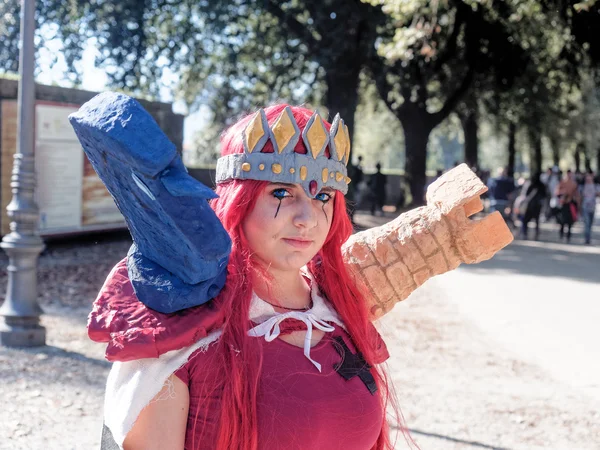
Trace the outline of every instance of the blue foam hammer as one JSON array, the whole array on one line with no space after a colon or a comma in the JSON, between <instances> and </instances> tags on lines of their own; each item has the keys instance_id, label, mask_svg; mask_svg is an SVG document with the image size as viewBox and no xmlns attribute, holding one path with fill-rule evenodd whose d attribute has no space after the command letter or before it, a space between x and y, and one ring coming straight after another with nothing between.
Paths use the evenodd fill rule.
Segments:
<instances>
[{"instance_id":1,"label":"blue foam hammer","mask_svg":"<svg viewBox=\"0 0 600 450\"><path fill-rule=\"evenodd\" d=\"M128 255L128 273L138 299L149 307L163 313L170 313L205 303L217 295L225 283L227 263L231 248L230 238L207 201L217 196L213 191L189 175L174 146L164 134L154 120L137 101L123 94L105 92L94 97L68 117L89 160L114 199L125 219L134 241Z\"/></svg>"}]
</instances>

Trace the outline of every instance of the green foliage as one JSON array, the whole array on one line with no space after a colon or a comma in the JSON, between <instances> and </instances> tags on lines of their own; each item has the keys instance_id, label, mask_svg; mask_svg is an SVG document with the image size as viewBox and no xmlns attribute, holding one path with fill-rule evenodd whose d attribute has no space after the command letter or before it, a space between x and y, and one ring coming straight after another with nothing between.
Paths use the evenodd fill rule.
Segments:
<instances>
[{"instance_id":1,"label":"green foliage","mask_svg":"<svg viewBox=\"0 0 600 450\"><path fill-rule=\"evenodd\" d=\"M144 1L126 0L118 2L99 0L93 2L68 0L47 0L37 3L39 23L37 36L40 47L53 38L62 41L64 55L73 81L80 75L76 63L80 58L86 43L93 42L101 51L95 63L106 70L112 87L124 88L133 93L143 93L158 96L161 88L169 84L176 98L184 99L193 110L202 104L209 104L215 112L215 120L219 121L255 106L271 103L280 99L298 103L313 100L322 94L320 87L321 70L309 57L307 48L300 40L283 36L276 18L258 7L263 2L233 1L153 0ZM10 19L18 15L18 0L7 0L0 11L0 29L7 29L11 36L0 45L4 71L15 71L17 67L16 39L18 32ZM16 14L2 16L2 11L12 11Z\"/></svg>"},{"instance_id":2,"label":"green foliage","mask_svg":"<svg viewBox=\"0 0 600 450\"><path fill-rule=\"evenodd\" d=\"M212 123L197 142L211 156L218 130L245 111L280 100L326 106L347 113L345 118L351 122L357 100L358 74L365 68L371 81L363 81L354 149L395 166L405 159L399 148L408 141L402 133L422 134L418 149L407 148L407 169L423 177L426 164L432 169L451 158L442 149L453 147L454 138L442 145L445 129L436 130L427 159L427 135L454 112L461 101L486 114L485 121L496 124L499 134L510 122L547 136L552 143L581 140L582 81L600 62L600 5L596 1L520 0L202 0L91 0L42 0L37 2L38 49L60 41L72 84L78 82L82 49L90 42L100 50L97 65L106 69L112 88L125 89L134 94L157 95L166 86L193 111L204 105L212 110ZM0 72L16 72L18 65L18 0L5 0L0 6ZM376 134L370 131L382 123Z\"/></svg>"}]
</instances>

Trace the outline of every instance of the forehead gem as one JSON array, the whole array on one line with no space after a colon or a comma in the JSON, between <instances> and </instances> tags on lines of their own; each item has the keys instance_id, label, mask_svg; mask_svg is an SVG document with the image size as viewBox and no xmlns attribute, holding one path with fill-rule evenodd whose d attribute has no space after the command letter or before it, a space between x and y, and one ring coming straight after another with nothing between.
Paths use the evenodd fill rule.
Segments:
<instances>
[{"instance_id":1,"label":"forehead gem","mask_svg":"<svg viewBox=\"0 0 600 450\"><path fill-rule=\"evenodd\" d=\"M276 174L280 174L282 170L282 166L280 164L276 163L275 163L273 164L272 165L272 172Z\"/></svg>"},{"instance_id":2,"label":"forehead gem","mask_svg":"<svg viewBox=\"0 0 600 450\"><path fill-rule=\"evenodd\" d=\"M243 163L242 166L242 170L246 172L249 172L251 169L251 165L248 163Z\"/></svg>"},{"instance_id":3,"label":"forehead gem","mask_svg":"<svg viewBox=\"0 0 600 450\"><path fill-rule=\"evenodd\" d=\"M289 171L292 175L293 174L295 173L295 168L290 168Z\"/></svg>"},{"instance_id":4,"label":"forehead gem","mask_svg":"<svg viewBox=\"0 0 600 450\"><path fill-rule=\"evenodd\" d=\"M337 182L338 182L342 181L343 177L344 177L342 173L340 172L336 172L335 177Z\"/></svg>"},{"instance_id":5,"label":"forehead gem","mask_svg":"<svg viewBox=\"0 0 600 450\"><path fill-rule=\"evenodd\" d=\"M328 169L326 168L325 167L322 171L322 179L323 183L326 183L328 178Z\"/></svg>"},{"instance_id":6,"label":"forehead gem","mask_svg":"<svg viewBox=\"0 0 600 450\"><path fill-rule=\"evenodd\" d=\"M314 180L312 180L309 185L309 189L311 196L315 196L317 192L317 182Z\"/></svg>"},{"instance_id":7,"label":"forehead gem","mask_svg":"<svg viewBox=\"0 0 600 450\"><path fill-rule=\"evenodd\" d=\"M259 170L262 170L260 171L264 170L265 167L264 164L259 164Z\"/></svg>"}]
</instances>

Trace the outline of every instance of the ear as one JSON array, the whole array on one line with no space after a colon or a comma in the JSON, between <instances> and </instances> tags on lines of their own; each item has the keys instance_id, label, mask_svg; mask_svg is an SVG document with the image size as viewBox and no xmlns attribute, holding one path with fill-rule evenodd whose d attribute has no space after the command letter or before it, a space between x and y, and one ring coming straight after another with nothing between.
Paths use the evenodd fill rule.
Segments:
<instances>
[{"instance_id":1,"label":"ear","mask_svg":"<svg viewBox=\"0 0 600 450\"><path fill-rule=\"evenodd\" d=\"M211 199L218 198L218 196L214 191L184 172L179 170L167 169L161 174L160 179L166 190L172 195L176 197L181 197L188 196L206 199Z\"/></svg>"}]
</instances>

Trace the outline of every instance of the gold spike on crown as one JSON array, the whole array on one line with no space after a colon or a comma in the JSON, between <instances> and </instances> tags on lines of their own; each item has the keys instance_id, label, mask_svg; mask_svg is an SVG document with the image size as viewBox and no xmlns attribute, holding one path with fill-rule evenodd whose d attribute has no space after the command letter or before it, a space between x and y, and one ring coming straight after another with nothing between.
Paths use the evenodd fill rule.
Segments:
<instances>
[{"instance_id":1,"label":"gold spike on crown","mask_svg":"<svg viewBox=\"0 0 600 450\"><path fill-rule=\"evenodd\" d=\"M350 142L348 128L337 113L328 132L319 113L314 112L301 133L290 107L286 106L270 127L265 113L262 109L255 113L244 130L242 136L244 153L229 155L219 158L217 165L216 182L220 183L233 179L249 179L301 184L309 196L314 197L324 187L330 187L338 190L345 194L349 180L346 167L350 156ZM294 149L301 137L307 150L306 154L295 153ZM273 146L273 153L261 152L270 138ZM324 152L329 146L329 158Z\"/></svg>"}]
</instances>

